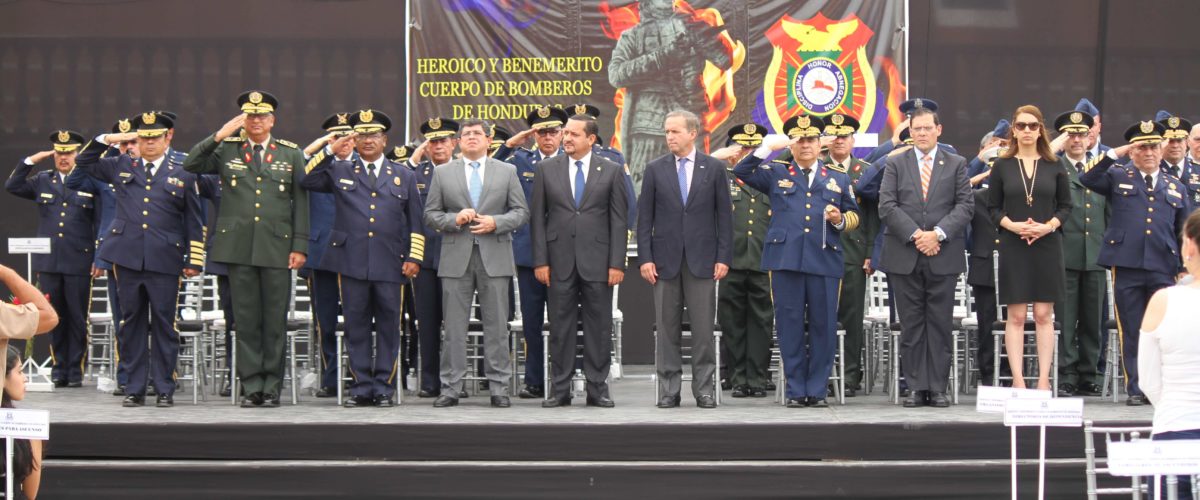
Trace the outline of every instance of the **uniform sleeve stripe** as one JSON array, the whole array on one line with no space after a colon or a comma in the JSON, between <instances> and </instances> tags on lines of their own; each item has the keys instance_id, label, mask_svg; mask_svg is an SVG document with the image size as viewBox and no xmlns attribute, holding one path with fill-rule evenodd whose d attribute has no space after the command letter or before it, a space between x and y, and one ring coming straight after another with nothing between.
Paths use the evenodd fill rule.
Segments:
<instances>
[{"instance_id":1,"label":"uniform sleeve stripe","mask_svg":"<svg viewBox=\"0 0 1200 500\"><path fill-rule=\"evenodd\" d=\"M310 173L325 157L324 147L317 154L312 157L305 167L305 174Z\"/></svg>"}]
</instances>

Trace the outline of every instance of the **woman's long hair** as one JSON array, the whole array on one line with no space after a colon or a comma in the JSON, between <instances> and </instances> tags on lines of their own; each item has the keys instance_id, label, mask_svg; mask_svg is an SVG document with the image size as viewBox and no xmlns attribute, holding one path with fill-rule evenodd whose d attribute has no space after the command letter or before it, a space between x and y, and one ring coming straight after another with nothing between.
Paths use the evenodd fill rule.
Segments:
<instances>
[{"instance_id":1,"label":"woman's long hair","mask_svg":"<svg viewBox=\"0 0 1200 500\"><path fill-rule=\"evenodd\" d=\"M32 473L33 467L32 451L29 441L25 439L13 439L14 454L13 471L15 485ZM21 371L20 352L11 343L7 346L6 357L6 365L5 382L12 371ZM0 407L7 408L15 408L9 394L5 389L0 403ZM0 467L4 466L6 457L0 452ZM4 473L4 468L0 468L0 475Z\"/></svg>"},{"instance_id":2,"label":"woman's long hair","mask_svg":"<svg viewBox=\"0 0 1200 500\"><path fill-rule=\"evenodd\" d=\"M1057 162L1058 158L1051 149L1047 128L1043 115L1039 108L1033 105L1023 105L1016 109L1011 120L1011 126L1007 138L1009 142L1009 148L999 156L1002 158L1014 158L1020 148L1015 139L1017 116L1024 113L1030 114L1035 116L1040 126L1036 147L1039 156L1046 162Z\"/></svg>"}]
</instances>

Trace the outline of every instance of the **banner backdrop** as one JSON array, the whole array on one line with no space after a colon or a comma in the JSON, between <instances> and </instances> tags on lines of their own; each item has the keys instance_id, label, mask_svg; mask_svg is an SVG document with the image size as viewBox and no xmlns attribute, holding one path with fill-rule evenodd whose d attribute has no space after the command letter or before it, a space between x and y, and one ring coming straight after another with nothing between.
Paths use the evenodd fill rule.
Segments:
<instances>
[{"instance_id":1,"label":"banner backdrop","mask_svg":"<svg viewBox=\"0 0 1200 500\"><path fill-rule=\"evenodd\" d=\"M837 111L857 117L862 124L859 147L874 145L874 133L885 139L902 117L896 109L905 96L905 2L754 0L642 0L638 2L558 0L411 0L408 130L415 132L426 118L482 118L515 132L525 129L525 113L546 104L563 107L572 115L577 103L599 107L602 141L624 152L638 189L645 163L667 152L662 130L664 115L675 109L687 109L700 116L705 131L701 148L706 151L723 146L728 128L751 121L776 132L787 119L802 112L823 116Z\"/></svg>"}]
</instances>

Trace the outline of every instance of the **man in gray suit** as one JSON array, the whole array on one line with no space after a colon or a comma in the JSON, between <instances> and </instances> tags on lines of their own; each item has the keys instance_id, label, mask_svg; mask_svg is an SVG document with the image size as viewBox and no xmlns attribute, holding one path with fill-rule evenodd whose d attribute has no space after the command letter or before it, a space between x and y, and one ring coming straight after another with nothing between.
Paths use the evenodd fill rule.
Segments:
<instances>
[{"instance_id":1,"label":"man in gray suit","mask_svg":"<svg viewBox=\"0 0 1200 500\"><path fill-rule=\"evenodd\" d=\"M958 274L965 272L965 229L972 217L974 205L964 158L939 148L937 142L941 129L936 112L918 105L910 114L910 128L915 148L892 157L885 168L879 195L879 212L885 227L882 260L893 288L902 330L900 350L904 375L911 393L904 403L905 407L929 406L948 407L946 389L951 361L951 352L954 292Z\"/></svg>"},{"instance_id":2,"label":"man in gray suit","mask_svg":"<svg viewBox=\"0 0 1200 500\"><path fill-rule=\"evenodd\" d=\"M484 120L470 119L461 122L459 132L461 157L436 167L429 189L424 215L425 223L443 234L438 275L442 280L445 339L441 355L441 394L434 402L435 407L457 406L467 366L465 345L473 296L478 292L484 335L485 369L491 393L491 406L510 407L507 392L511 370L508 346L509 283L515 271L512 243L512 232L527 221L529 213L515 167L488 156L490 126Z\"/></svg>"},{"instance_id":3,"label":"man in gray suit","mask_svg":"<svg viewBox=\"0 0 1200 500\"><path fill-rule=\"evenodd\" d=\"M571 405L571 381L575 360L577 325L582 310L584 345L584 372L587 379L587 406L614 407L606 382L611 362L612 288L623 280L625 265L627 201L622 166L592 154L598 131L597 122L589 116L577 115L569 119L564 130L562 145L564 153L538 163L533 189L531 225L534 271L537 280L548 286L552 379L543 408Z\"/></svg>"}]
</instances>

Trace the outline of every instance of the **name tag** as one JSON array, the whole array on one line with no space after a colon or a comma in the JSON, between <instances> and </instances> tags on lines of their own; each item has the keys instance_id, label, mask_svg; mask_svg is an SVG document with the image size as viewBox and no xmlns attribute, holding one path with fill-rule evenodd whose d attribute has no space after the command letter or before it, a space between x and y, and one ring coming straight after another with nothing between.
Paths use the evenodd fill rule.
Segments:
<instances>
[{"instance_id":1,"label":"name tag","mask_svg":"<svg viewBox=\"0 0 1200 500\"><path fill-rule=\"evenodd\" d=\"M52 198L54 197L53 194L49 193L42 193L39 195L43 198Z\"/></svg>"},{"instance_id":2,"label":"name tag","mask_svg":"<svg viewBox=\"0 0 1200 500\"><path fill-rule=\"evenodd\" d=\"M536 175L535 174L534 172L523 172L522 175L523 177L532 178Z\"/></svg>"},{"instance_id":3,"label":"name tag","mask_svg":"<svg viewBox=\"0 0 1200 500\"><path fill-rule=\"evenodd\" d=\"M239 162L237 163L230 163L226 165L232 170L246 170L247 166Z\"/></svg>"},{"instance_id":4,"label":"name tag","mask_svg":"<svg viewBox=\"0 0 1200 500\"><path fill-rule=\"evenodd\" d=\"M1134 186L1131 184L1118 184L1118 188L1121 189L1134 189Z\"/></svg>"},{"instance_id":5,"label":"name tag","mask_svg":"<svg viewBox=\"0 0 1200 500\"><path fill-rule=\"evenodd\" d=\"M343 184L352 185L354 185L354 181L347 179L339 179L339 182Z\"/></svg>"},{"instance_id":6,"label":"name tag","mask_svg":"<svg viewBox=\"0 0 1200 500\"><path fill-rule=\"evenodd\" d=\"M76 193L80 196L89 198L93 198L94 196L92 193L80 191Z\"/></svg>"},{"instance_id":7,"label":"name tag","mask_svg":"<svg viewBox=\"0 0 1200 500\"><path fill-rule=\"evenodd\" d=\"M786 189L790 189L795 185L793 181L785 179L778 181L778 187L780 187Z\"/></svg>"},{"instance_id":8,"label":"name tag","mask_svg":"<svg viewBox=\"0 0 1200 500\"><path fill-rule=\"evenodd\" d=\"M129 172L121 172L117 175L122 178L128 178L132 176L133 175Z\"/></svg>"}]
</instances>

